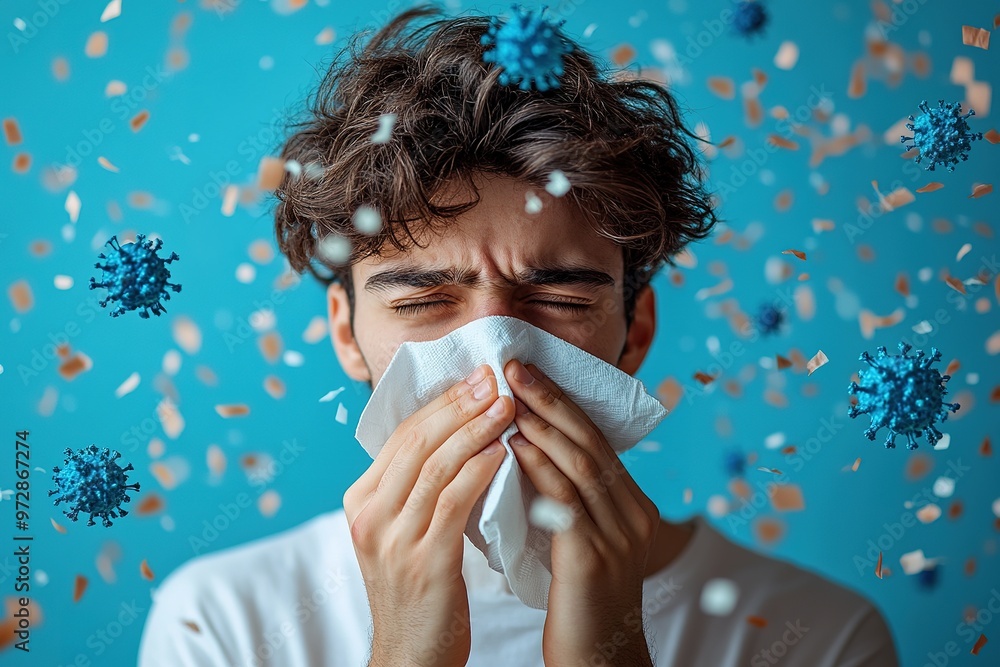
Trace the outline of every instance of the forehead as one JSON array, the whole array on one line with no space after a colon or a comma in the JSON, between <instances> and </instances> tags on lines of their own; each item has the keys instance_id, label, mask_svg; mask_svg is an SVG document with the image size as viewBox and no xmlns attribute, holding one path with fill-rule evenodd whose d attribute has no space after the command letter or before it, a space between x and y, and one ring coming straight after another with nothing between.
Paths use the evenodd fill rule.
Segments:
<instances>
[{"instance_id":1,"label":"forehead","mask_svg":"<svg viewBox=\"0 0 1000 667\"><path fill-rule=\"evenodd\" d=\"M376 270L399 266L430 266L441 267L461 264L483 267L487 265L510 266L554 263L591 266L609 273L618 281L622 278L623 253L621 247L596 232L576 205L568 198L554 196L523 181L504 176L476 177L480 202L461 214L447 220L434 231L426 229L413 233L423 247L412 246L402 253L386 243L382 257L367 257L353 267L355 280L361 282ZM475 192L453 184L433 198L436 204L455 204L475 200ZM526 209L528 203L540 203L541 210L530 214Z\"/></svg>"}]
</instances>

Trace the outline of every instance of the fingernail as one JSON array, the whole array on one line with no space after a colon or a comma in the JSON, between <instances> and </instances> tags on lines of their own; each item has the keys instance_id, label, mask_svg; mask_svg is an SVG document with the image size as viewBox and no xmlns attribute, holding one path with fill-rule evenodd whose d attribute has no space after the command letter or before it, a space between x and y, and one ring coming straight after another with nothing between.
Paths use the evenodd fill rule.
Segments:
<instances>
[{"instance_id":1,"label":"fingernail","mask_svg":"<svg viewBox=\"0 0 1000 667\"><path fill-rule=\"evenodd\" d=\"M524 385L529 385L536 379L519 361L515 362L514 377L517 381Z\"/></svg>"},{"instance_id":2,"label":"fingernail","mask_svg":"<svg viewBox=\"0 0 1000 667\"><path fill-rule=\"evenodd\" d=\"M517 433L510 437L509 442L513 445L518 446L522 446L528 444L527 440L524 436L519 433Z\"/></svg>"},{"instance_id":3,"label":"fingernail","mask_svg":"<svg viewBox=\"0 0 1000 667\"><path fill-rule=\"evenodd\" d=\"M482 380L485 376L485 369L483 366L479 366L466 380L469 385L474 386Z\"/></svg>"},{"instance_id":4,"label":"fingernail","mask_svg":"<svg viewBox=\"0 0 1000 667\"><path fill-rule=\"evenodd\" d=\"M516 412L519 415L523 415L528 413L527 407L519 400L515 398L515 402Z\"/></svg>"},{"instance_id":5,"label":"fingernail","mask_svg":"<svg viewBox=\"0 0 1000 667\"><path fill-rule=\"evenodd\" d=\"M498 452L501 448L502 450L502 446L499 442L495 441L491 443L491 444L484 448L483 452L487 454L492 454Z\"/></svg>"},{"instance_id":6,"label":"fingernail","mask_svg":"<svg viewBox=\"0 0 1000 667\"><path fill-rule=\"evenodd\" d=\"M494 418L499 417L503 413L504 409L503 403L501 398L498 398L491 406L487 411L487 415Z\"/></svg>"},{"instance_id":7,"label":"fingernail","mask_svg":"<svg viewBox=\"0 0 1000 667\"><path fill-rule=\"evenodd\" d=\"M474 399L482 399L486 397L490 392L490 385L488 380L484 379L476 386L473 392Z\"/></svg>"}]
</instances>

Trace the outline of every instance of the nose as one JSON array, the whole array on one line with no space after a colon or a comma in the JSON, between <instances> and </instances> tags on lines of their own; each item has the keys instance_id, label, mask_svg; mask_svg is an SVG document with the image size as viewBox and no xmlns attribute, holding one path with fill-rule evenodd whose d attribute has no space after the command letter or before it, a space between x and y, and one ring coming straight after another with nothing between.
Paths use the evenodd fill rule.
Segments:
<instances>
[{"instance_id":1,"label":"nose","mask_svg":"<svg viewBox=\"0 0 1000 667\"><path fill-rule=\"evenodd\" d=\"M513 297L509 295L502 295L482 293L472 297L475 301L473 305L469 310L469 321L491 316L501 316L518 317L518 314L513 304Z\"/></svg>"}]
</instances>

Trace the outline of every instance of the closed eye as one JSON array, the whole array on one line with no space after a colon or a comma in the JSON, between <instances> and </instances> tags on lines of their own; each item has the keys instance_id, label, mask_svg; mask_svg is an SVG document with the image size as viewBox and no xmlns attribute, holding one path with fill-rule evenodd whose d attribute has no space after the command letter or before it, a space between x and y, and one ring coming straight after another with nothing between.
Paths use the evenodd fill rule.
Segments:
<instances>
[{"instance_id":1,"label":"closed eye","mask_svg":"<svg viewBox=\"0 0 1000 667\"><path fill-rule=\"evenodd\" d=\"M397 306L393 307L394 311L398 314L402 315L415 313L428 307L434 306L449 305L449 301L431 301ZM582 311L590 306L587 304L574 304L563 302L540 300L536 300L528 302L559 310L568 311Z\"/></svg>"}]
</instances>

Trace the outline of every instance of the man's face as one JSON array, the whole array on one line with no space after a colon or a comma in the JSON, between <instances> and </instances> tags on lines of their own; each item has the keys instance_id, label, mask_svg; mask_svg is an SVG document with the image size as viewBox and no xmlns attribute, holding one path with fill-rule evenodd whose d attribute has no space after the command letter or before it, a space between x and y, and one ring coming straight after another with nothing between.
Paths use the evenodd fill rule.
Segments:
<instances>
[{"instance_id":1,"label":"man's face","mask_svg":"<svg viewBox=\"0 0 1000 667\"><path fill-rule=\"evenodd\" d=\"M568 200L554 197L542 190L506 176L478 177L480 204L451 220L444 231L415 233L422 246L408 249L366 259L352 266L355 301L353 337L350 332L346 294L338 284L329 289L331 335L337 354L349 377L376 385L401 342L434 340L476 319L492 315L514 316L542 329L630 373L634 373L650 344L655 323L651 293L638 300L632 330L627 336L624 313L622 248L595 233ZM526 194L530 191L543 202L542 211L532 214L525 212ZM454 188L443 194L447 203L472 200L472 194Z\"/></svg>"}]
</instances>

